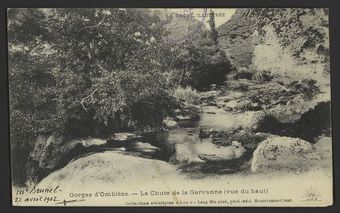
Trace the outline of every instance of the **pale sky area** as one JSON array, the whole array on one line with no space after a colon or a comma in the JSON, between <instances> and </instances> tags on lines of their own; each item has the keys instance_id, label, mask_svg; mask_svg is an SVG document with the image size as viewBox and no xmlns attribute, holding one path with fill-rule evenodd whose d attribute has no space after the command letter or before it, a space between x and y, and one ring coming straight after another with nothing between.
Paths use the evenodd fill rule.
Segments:
<instances>
[{"instance_id":1,"label":"pale sky area","mask_svg":"<svg viewBox=\"0 0 340 213\"><path fill-rule=\"evenodd\" d=\"M234 13L235 13L236 9L226 8L208 8L207 11L207 16L209 13L210 10L214 11L215 15L215 23L216 27L218 27L222 24L229 20ZM202 20L202 18L201 14L205 13L203 8L179 8L181 9L175 8L177 9L166 9L169 11L173 12L177 14L193 14L194 18L198 20ZM207 24L208 16L204 18L204 21L207 26Z\"/></svg>"}]
</instances>

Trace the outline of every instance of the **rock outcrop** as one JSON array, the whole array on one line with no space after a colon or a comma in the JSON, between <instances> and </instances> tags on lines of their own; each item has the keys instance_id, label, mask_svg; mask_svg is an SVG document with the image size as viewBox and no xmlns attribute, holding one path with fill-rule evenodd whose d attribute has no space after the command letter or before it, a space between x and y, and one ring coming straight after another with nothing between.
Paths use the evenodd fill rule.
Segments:
<instances>
[{"instance_id":1,"label":"rock outcrop","mask_svg":"<svg viewBox=\"0 0 340 213\"><path fill-rule=\"evenodd\" d=\"M170 175L177 174L175 166L169 164L165 162L153 159L146 159L117 153L110 151L93 154L73 161L63 168L50 174L39 183L38 187L44 187L60 185L60 187L73 186L85 187L94 186L105 186L124 183L129 184L138 182L143 183L150 182L164 178Z\"/></svg>"},{"instance_id":2,"label":"rock outcrop","mask_svg":"<svg viewBox=\"0 0 340 213\"><path fill-rule=\"evenodd\" d=\"M312 107L311 108L303 110L296 107L295 110L291 109L288 107L281 107L281 109L277 108L278 112L266 116L257 123L256 127L256 131L270 133L278 135L283 136L297 137L311 142L315 142L315 140L319 135L323 134L330 135L330 130L331 126L330 120L331 116L330 109L330 102L322 102L318 103L304 103L304 107L308 106ZM289 122L286 121L291 113L296 118Z\"/></svg>"},{"instance_id":3,"label":"rock outcrop","mask_svg":"<svg viewBox=\"0 0 340 213\"><path fill-rule=\"evenodd\" d=\"M106 140L93 138L80 139L76 139L64 142L62 139L55 136L54 135L48 136L39 135L36 140L34 144L34 148L29 155L29 159L26 165L27 172L28 182L37 182L52 171L68 163L74 157L82 151L80 150L93 146L99 146L107 144Z\"/></svg>"},{"instance_id":4,"label":"rock outcrop","mask_svg":"<svg viewBox=\"0 0 340 213\"><path fill-rule=\"evenodd\" d=\"M328 20L328 10L320 8L307 9L299 8L266 8L262 9L258 8L250 9L238 9L229 21L223 24L218 28L220 44L231 58L237 68L246 68L258 70L268 70L272 72L293 77L304 77L308 76L317 80L321 78L328 79L327 74L329 71L329 43Z\"/></svg>"},{"instance_id":5,"label":"rock outcrop","mask_svg":"<svg viewBox=\"0 0 340 213\"><path fill-rule=\"evenodd\" d=\"M219 42L220 44L235 67L243 67L247 68L251 65L254 50L252 34L254 33L254 29L255 21L244 18L244 13L249 9L237 9L233 15L230 20L223 24L217 29L219 33Z\"/></svg>"},{"instance_id":6,"label":"rock outcrop","mask_svg":"<svg viewBox=\"0 0 340 213\"><path fill-rule=\"evenodd\" d=\"M61 143L54 135L47 137L42 136L38 136L35 146L33 150L29 155L32 160L38 162L39 167L41 168L48 169L52 169L56 164L56 156L58 156L58 154L56 154L56 149L60 149L60 145Z\"/></svg>"},{"instance_id":7,"label":"rock outcrop","mask_svg":"<svg viewBox=\"0 0 340 213\"><path fill-rule=\"evenodd\" d=\"M272 137L262 141L254 152L252 161L251 166L251 171L256 172L263 172L278 171L283 170L289 172L297 172L307 170L314 163L312 162L321 158L316 154L315 149L312 144L308 142L297 138L283 137Z\"/></svg>"}]
</instances>

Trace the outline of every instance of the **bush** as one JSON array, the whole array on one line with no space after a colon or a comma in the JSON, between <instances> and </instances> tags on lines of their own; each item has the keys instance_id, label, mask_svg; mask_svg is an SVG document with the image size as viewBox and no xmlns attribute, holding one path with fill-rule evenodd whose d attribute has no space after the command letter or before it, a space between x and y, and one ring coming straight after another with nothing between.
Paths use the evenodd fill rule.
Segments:
<instances>
[{"instance_id":1,"label":"bush","mask_svg":"<svg viewBox=\"0 0 340 213\"><path fill-rule=\"evenodd\" d=\"M234 69L222 48L212 40L203 33L201 39L193 41L189 41L181 46L179 48L179 54L174 64L173 68L176 72L174 73L176 85L186 86L190 86L194 88L199 90L208 88L210 84L220 84L224 82L228 73Z\"/></svg>"},{"instance_id":2,"label":"bush","mask_svg":"<svg viewBox=\"0 0 340 213\"><path fill-rule=\"evenodd\" d=\"M254 74L254 73L248 70L243 70L243 69L239 71L234 75L234 80L242 79L246 79L251 80Z\"/></svg>"},{"instance_id":3,"label":"bush","mask_svg":"<svg viewBox=\"0 0 340 213\"><path fill-rule=\"evenodd\" d=\"M194 90L190 87L187 86L186 88L180 87L178 87L174 90L173 95L178 102L183 102L188 105L195 105L199 104L200 96L194 88Z\"/></svg>"},{"instance_id":4,"label":"bush","mask_svg":"<svg viewBox=\"0 0 340 213\"><path fill-rule=\"evenodd\" d=\"M89 99L85 105L94 112L94 119L101 125L103 125L108 132L116 130L129 129L135 129L154 128L161 127L164 118L172 114L177 104L176 100L172 96L167 86L165 77L157 71L153 71L143 74L136 71L117 71L111 72L103 71L101 77L96 79L95 80L92 91L96 91L93 95L93 100Z\"/></svg>"},{"instance_id":5,"label":"bush","mask_svg":"<svg viewBox=\"0 0 340 213\"><path fill-rule=\"evenodd\" d=\"M255 71L257 72L253 75L253 79L261 82L266 82L270 81L274 78L271 73L271 72L266 70L263 70L259 71Z\"/></svg>"},{"instance_id":6,"label":"bush","mask_svg":"<svg viewBox=\"0 0 340 213\"><path fill-rule=\"evenodd\" d=\"M320 91L320 89L315 80L311 79L305 79L301 81L294 81L288 84L287 86L292 92L303 95L304 99L309 100L313 99Z\"/></svg>"}]
</instances>

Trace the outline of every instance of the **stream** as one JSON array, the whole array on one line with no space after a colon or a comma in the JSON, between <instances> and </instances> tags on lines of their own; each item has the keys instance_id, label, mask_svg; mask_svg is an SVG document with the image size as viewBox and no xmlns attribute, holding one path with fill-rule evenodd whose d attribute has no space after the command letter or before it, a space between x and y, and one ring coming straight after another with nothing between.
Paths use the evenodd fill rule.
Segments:
<instances>
[{"instance_id":1,"label":"stream","mask_svg":"<svg viewBox=\"0 0 340 213\"><path fill-rule=\"evenodd\" d=\"M178 121L176 126L168 130L157 133L142 134L143 137L132 141L114 142L109 142L106 144L98 146L93 146L82 148L80 152L70 153L69 160L72 161L99 152L110 151L133 156L161 160L172 164L199 163L205 162L198 158L198 154L215 154L222 151L219 147L212 143L212 138L207 138L203 139L199 138L200 127L206 130L226 130L237 126L237 120L234 114L225 111L214 106L205 106L200 114L200 118L198 121L186 120Z\"/></svg>"}]
</instances>

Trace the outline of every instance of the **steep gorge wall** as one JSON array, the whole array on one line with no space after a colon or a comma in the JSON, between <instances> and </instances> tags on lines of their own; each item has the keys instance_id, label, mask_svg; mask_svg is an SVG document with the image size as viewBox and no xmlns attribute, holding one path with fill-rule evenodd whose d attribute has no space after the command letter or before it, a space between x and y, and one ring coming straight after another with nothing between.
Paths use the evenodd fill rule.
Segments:
<instances>
[{"instance_id":1,"label":"steep gorge wall","mask_svg":"<svg viewBox=\"0 0 340 213\"><path fill-rule=\"evenodd\" d=\"M223 24L217 29L219 34L219 42L222 47L226 53L226 54L233 64L234 66L239 68L242 67L248 68L250 66L252 59L254 48L252 35L254 32L255 21L245 18L244 15L248 9L237 9L233 15L230 20Z\"/></svg>"},{"instance_id":2,"label":"steep gorge wall","mask_svg":"<svg viewBox=\"0 0 340 213\"><path fill-rule=\"evenodd\" d=\"M231 19L227 22L219 27L220 43L238 68L243 67L256 70L267 70L273 73L296 79L308 78L317 80L320 84L329 85L329 43L328 10L320 8L316 9L283 9L238 9Z\"/></svg>"}]
</instances>

